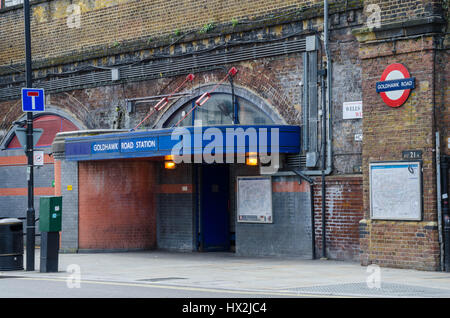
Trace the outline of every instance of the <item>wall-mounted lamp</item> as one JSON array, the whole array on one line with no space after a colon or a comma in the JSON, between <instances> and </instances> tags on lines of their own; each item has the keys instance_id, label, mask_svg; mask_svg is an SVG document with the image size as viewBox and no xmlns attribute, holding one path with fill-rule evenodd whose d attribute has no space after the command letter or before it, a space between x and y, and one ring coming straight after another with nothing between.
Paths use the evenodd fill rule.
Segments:
<instances>
[{"instance_id":1,"label":"wall-mounted lamp","mask_svg":"<svg viewBox=\"0 0 450 318\"><path fill-rule=\"evenodd\" d=\"M165 169L167 169L171 170L176 168L176 166L175 162L171 161L165 161Z\"/></svg>"},{"instance_id":2,"label":"wall-mounted lamp","mask_svg":"<svg viewBox=\"0 0 450 318\"><path fill-rule=\"evenodd\" d=\"M257 157L257 153L251 152L246 155L246 165L253 166L257 166L259 163L259 161Z\"/></svg>"},{"instance_id":3,"label":"wall-mounted lamp","mask_svg":"<svg viewBox=\"0 0 450 318\"><path fill-rule=\"evenodd\" d=\"M176 168L176 165L174 161L173 160L173 155L168 155L164 157L165 161L165 169L167 169L171 170Z\"/></svg>"}]
</instances>

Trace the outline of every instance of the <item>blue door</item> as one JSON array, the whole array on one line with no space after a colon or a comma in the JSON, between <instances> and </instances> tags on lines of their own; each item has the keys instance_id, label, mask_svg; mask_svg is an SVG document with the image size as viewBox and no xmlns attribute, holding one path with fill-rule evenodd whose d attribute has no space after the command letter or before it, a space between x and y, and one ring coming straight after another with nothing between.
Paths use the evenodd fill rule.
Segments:
<instances>
[{"instance_id":1,"label":"blue door","mask_svg":"<svg viewBox=\"0 0 450 318\"><path fill-rule=\"evenodd\" d=\"M227 165L209 164L202 165L201 190L201 251L228 251L230 248L229 213L229 169Z\"/></svg>"}]
</instances>

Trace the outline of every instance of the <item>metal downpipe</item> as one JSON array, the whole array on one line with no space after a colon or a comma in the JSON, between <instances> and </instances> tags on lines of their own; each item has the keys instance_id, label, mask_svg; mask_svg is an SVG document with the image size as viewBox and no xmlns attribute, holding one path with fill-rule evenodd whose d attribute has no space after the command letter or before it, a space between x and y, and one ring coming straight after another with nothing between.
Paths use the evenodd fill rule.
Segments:
<instances>
[{"instance_id":1,"label":"metal downpipe","mask_svg":"<svg viewBox=\"0 0 450 318\"><path fill-rule=\"evenodd\" d=\"M327 94L328 99L326 105L326 112L321 116L326 116L327 125L326 134L326 168L321 167L321 170L305 170L301 172L305 175L314 176L318 176L327 175L331 174L332 170L332 156L333 152L332 145L332 120L331 116L332 112L332 68L331 57L329 48L328 11L328 1L326 0L324 2L324 46L327 63L326 75L327 77ZM325 100L326 96L321 97Z\"/></svg>"},{"instance_id":2,"label":"metal downpipe","mask_svg":"<svg viewBox=\"0 0 450 318\"><path fill-rule=\"evenodd\" d=\"M326 77L327 75L327 88L328 96L325 96L325 92L322 74L322 102L324 103L326 97L328 97L326 105L326 111L322 115L322 163L321 170L308 170L302 171L302 174L308 176L321 176L321 184L322 204L321 208L322 226L322 258L326 258L326 206L325 193L326 191L325 176L330 174L332 171L332 120L331 116L332 112L332 66L329 45L328 22L328 1L324 0L324 45L327 62ZM326 153L324 148L326 143ZM326 142L324 139L326 134ZM325 163L325 156L326 158L326 166Z\"/></svg>"},{"instance_id":3,"label":"metal downpipe","mask_svg":"<svg viewBox=\"0 0 450 318\"><path fill-rule=\"evenodd\" d=\"M444 268L445 272L450 272L450 213L448 193L449 191L448 186L449 160L450 157L444 157L444 160L442 160L441 164L442 196L442 210L444 233Z\"/></svg>"}]
</instances>

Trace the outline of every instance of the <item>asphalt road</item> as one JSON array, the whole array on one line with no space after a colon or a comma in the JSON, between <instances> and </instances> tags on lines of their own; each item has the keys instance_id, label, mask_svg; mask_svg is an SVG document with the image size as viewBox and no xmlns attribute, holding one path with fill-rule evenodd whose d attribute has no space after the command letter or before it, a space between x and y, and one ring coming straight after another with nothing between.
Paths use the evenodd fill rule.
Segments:
<instances>
[{"instance_id":1,"label":"asphalt road","mask_svg":"<svg viewBox=\"0 0 450 318\"><path fill-rule=\"evenodd\" d=\"M117 282L105 281L81 281L79 288L69 288L67 282L64 278L20 277L8 277L2 276L0 280L0 305L4 308L8 307L25 309L34 312L37 308L54 311L58 311L75 314L77 312L93 314L93 310L105 316L105 310L111 313L117 314L124 311L129 315L131 310L141 312L151 309L163 312L169 316L177 316L186 314L191 314L207 316L216 316L241 314L250 315L263 315L280 313L285 311L286 305L279 302L281 297L295 297L290 299L295 302L292 306L296 307L299 300L296 295L286 295L272 294L268 292L253 293L244 291L234 291L219 289L176 286L169 286L158 284Z\"/></svg>"},{"instance_id":2,"label":"asphalt road","mask_svg":"<svg viewBox=\"0 0 450 318\"><path fill-rule=\"evenodd\" d=\"M174 286L170 286L159 284L133 283L104 281L84 281L80 282L79 287L68 285L66 279L62 278L40 278L18 277L0 277L0 298L262 298L296 296L294 295L288 295L265 293L258 293L233 291L220 289Z\"/></svg>"},{"instance_id":3,"label":"asphalt road","mask_svg":"<svg viewBox=\"0 0 450 318\"><path fill-rule=\"evenodd\" d=\"M336 305L345 306L345 299L332 297L327 299L335 301L328 304L318 303L323 296L286 294L281 293L236 291L210 288L171 286L156 284L125 282L99 281L81 281L79 288L70 288L65 278L25 277L14 277L2 276L0 280L0 307L5 308L13 308L22 312L29 310L31 315L38 312L79 315L91 315L97 312L103 316L107 316L106 312L119 316L129 317L134 312L151 314L157 311L157 316L171 316L176 317L190 314L213 317L244 315L248 317L267 316L271 317L298 316L298 311L311 308L311 312L321 305L321 312L331 314L336 312ZM366 300L361 299L366 306L373 305Z\"/></svg>"}]
</instances>

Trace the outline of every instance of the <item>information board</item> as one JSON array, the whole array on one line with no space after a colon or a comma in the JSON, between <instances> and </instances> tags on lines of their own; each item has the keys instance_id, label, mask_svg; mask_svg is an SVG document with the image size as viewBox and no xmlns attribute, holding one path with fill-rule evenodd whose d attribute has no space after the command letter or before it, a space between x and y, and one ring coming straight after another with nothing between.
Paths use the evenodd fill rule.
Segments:
<instances>
[{"instance_id":1,"label":"information board","mask_svg":"<svg viewBox=\"0 0 450 318\"><path fill-rule=\"evenodd\" d=\"M238 185L237 208L237 221L240 222L263 223L273 223L272 210L272 193L271 176L267 177L238 177L237 180Z\"/></svg>"},{"instance_id":2,"label":"information board","mask_svg":"<svg viewBox=\"0 0 450 318\"><path fill-rule=\"evenodd\" d=\"M420 162L409 162L404 161L400 162L369 163L370 173L370 207L372 219L395 220L421 220L422 214L422 179L421 166Z\"/></svg>"}]
</instances>

